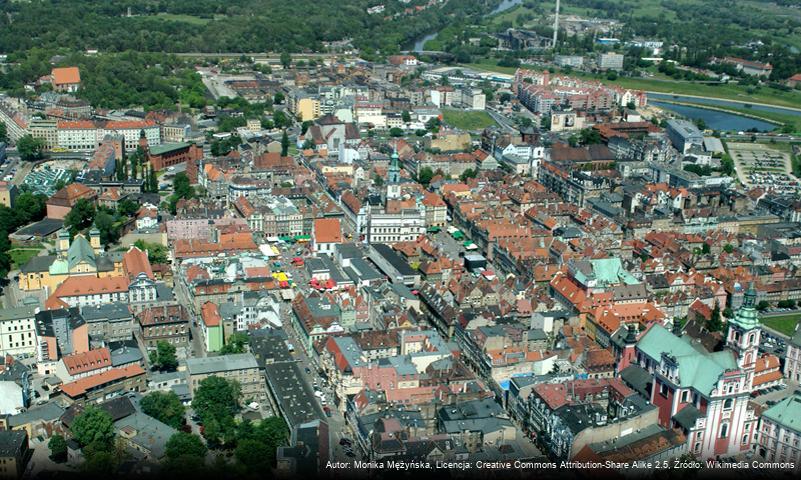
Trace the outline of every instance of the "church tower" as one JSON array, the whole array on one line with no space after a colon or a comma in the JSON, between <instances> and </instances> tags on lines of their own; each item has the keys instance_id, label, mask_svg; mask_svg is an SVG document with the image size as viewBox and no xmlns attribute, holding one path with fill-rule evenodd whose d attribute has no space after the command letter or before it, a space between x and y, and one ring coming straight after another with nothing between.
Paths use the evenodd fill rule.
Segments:
<instances>
[{"instance_id":1,"label":"church tower","mask_svg":"<svg viewBox=\"0 0 801 480\"><path fill-rule=\"evenodd\" d=\"M391 157L391 162L388 171L388 176L386 188L386 199L389 200L399 199L401 195L400 184L400 169L398 161L399 158L397 148L395 148Z\"/></svg>"},{"instance_id":2,"label":"church tower","mask_svg":"<svg viewBox=\"0 0 801 480\"><path fill-rule=\"evenodd\" d=\"M761 339L761 328L756 307L757 292L752 281L745 293L743 302L733 318L729 320L729 326L726 341L726 347L735 353L738 364L747 375L746 388L750 391L752 387L754 372L759 353L758 349Z\"/></svg>"}]
</instances>

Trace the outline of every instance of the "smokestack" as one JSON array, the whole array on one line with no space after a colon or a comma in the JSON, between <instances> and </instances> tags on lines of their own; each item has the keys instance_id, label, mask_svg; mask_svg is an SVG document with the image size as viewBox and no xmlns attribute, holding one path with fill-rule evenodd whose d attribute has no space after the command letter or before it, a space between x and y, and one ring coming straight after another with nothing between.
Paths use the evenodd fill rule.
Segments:
<instances>
[{"instance_id":1,"label":"smokestack","mask_svg":"<svg viewBox=\"0 0 801 480\"><path fill-rule=\"evenodd\" d=\"M559 20L560 0L556 0L556 5L554 25L553 30L554 28L552 44L552 49L556 48L558 33Z\"/></svg>"}]
</instances>

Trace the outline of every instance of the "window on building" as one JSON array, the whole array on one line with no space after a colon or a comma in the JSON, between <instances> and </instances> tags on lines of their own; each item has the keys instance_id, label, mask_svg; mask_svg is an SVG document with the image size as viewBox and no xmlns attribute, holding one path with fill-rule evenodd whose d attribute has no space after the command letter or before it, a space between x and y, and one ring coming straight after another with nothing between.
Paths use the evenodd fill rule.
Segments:
<instances>
[{"instance_id":1,"label":"window on building","mask_svg":"<svg viewBox=\"0 0 801 480\"><path fill-rule=\"evenodd\" d=\"M726 399L724 402L723 409L726 410L731 410L733 406L733 400L731 399Z\"/></svg>"},{"instance_id":2,"label":"window on building","mask_svg":"<svg viewBox=\"0 0 801 480\"><path fill-rule=\"evenodd\" d=\"M719 438L726 438L728 437L729 429L729 424L727 423L723 423L720 428L720 433Z\"/></svg>"}]
</instances>

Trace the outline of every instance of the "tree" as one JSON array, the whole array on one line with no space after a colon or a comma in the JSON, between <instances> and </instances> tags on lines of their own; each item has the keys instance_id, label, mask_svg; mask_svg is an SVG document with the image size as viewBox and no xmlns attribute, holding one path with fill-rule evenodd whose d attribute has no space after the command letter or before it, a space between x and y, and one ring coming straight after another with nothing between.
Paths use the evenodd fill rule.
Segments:
<instances>
[{"instance_id":1,"label":"tree","mask_svg":"<svg viewBox=\"0 0 801 480\"><path fill-rule=\"evenodd\" d=\"M467 168L460 176L460 180L464 183L467 179L474 178L477 176L477 170Z\"/></svg>"},{"instance_id":2,"label":"tree","mask_svg":"<svg viewBox=\"0 0 801 480\"><path fill-rule=\"evenodd\" d=\"M278 110L273 113L273 123L276 128L285 128L291 126L292 122L290 118L283 110Z\"/></svg>"},{"instance_id":3,"label":"tree","mask_svg":"<svg viewBox=\"0 0 801 480\"><path fill-rule=\"evenodd\" d=\"M177 395L173 392L154 391L143 397L140 403L143 412L172 427L178 429L184 424L185 418L185 409Z\"/></svg>"},{"instance_id":4,"label":"tree","mask_svg":"<svg viewBox=\"0 0 801 480\"><path fill-rule=\"evenodd\" d=\"M434 173L430 167L423 167L420 171L418 175L418 180L422 185L427 186L429 185L434 175Z\"/></svg>"},{"instance_id":5,"label":"tree","mask_svg":"<svg viewBox=\"0 0 801 480\"><path fill-rule=\"evenodd\" d=\"M182 198L191 198L194 193L192 189L190 181L187 174L184 172L180 172L175 175L174 182L174 192Z\"/></svg>"},{"instance_id":6,"label":"tree","mask_svg":"<svg viewBox=\"0 0 801 480\"><path fill-rule=\"evenodd\" d=\"M723 248L724 252L731 254L734 250L734 246L730 244L726 244Z\"/></svg>"},{"instance_id":7,"label":"tree","mask_svg":"<svg viewBox=\"0 0 801 480\"><path fill-rule=\"evenodd\" d=\"M165 446L165 453L168 458L172 459L176 459L182 456L189 456L198 458L202 461L205 457L208 451L206 446L198 435L184 432L177 432L170 437Z\"/></svg>"},{"instance_id":8,"label":"tree","mask_svg":"<svg viewBox=\"0 0 801 480\"><path fill-rule=\"evenodd\" d=\"M58 434L54 434L48 443L48 447L50 450L50 459L54 461L59 463L65 461L67 458L67 443L65 439L62 435Z\"/></svg>"},{"instance_id":9,"label":"tree","mask_svg":"<svg viewBox=\"0 0 801 480\"><path fill-rule=\"evenodd\" d=\"M151 366L160 370L167 370L172 371L176 369L178 364L176 356L176 350L175 346L165 341L158 341L157 344L156 350L150 353L150 358Z\"/></svg>"},{"instance_id":10,"label":"tree","mask_svg":"<svg viewBox=\"0 0 801 480\"><path fill-rule=\"evenodd\" d=\"M577 135L573 134L568 138L568 142L569 146L574 148L578 146L579 142L579 138Z\"/></svg>"},{"instance_id":11,"label":"tree","mask_svg":"<svg viewBox=\"0 0 801 480\"><path fill-rule=\"evenodd\" d=\"M240 390L239 383L233 380L229 381L224 378L215 376L211 376L202 380L200 384L195 392L195 396L192 400L192 408L207 424L207 420L218 419L228 416L233 417L239 410L239 396ZM208 424L206 427L208 431Z\"/></svg>"},{"instance_id":12,"label":"tree","mask_svg":"<svg viewBox=\"0 0 801 480\"><path fill-rule=\"evenodd\" d=\"M117 203L117 211L120 216L125 217L130 217L136 214L139 209L139 204L127 198L126 198Z\"/></svg>"},{"instance_id":13,"label":"tree","mask_svg":"<svg viewBox=\"0 0 801 480\"><path fill-rule=\"evenodd\" d=\"M116 218L106 211L102 210L96 213L94 221L94 224L100 233L100 240L103 245L107 246L111 244L116 243L119 239L121 231L121 224L117 223Z\"/></svg>"},{"instance_id":14,"label":"tree","mask_svg":"<svg viewBox=\"0 0 801 480\"><path fill-rule=\"evenodd\" d=\"M499 96L499 101L502 103L507 103L511 101L512 99L512 95L506 91Z\"/></svg>"},{"instance_id":15,"label":"tree","mask_svg":"<svg viewBox=\"0 0 801 480\"><path fill-rule=\"evenodd\" d=\"M4 143L8 143L7 127L6 127L5 123L0 123L0 142Z\"/></svg>"},{"instance_id":16,"label":"tree","mask_svg":"<svg viewBox=\"0 0 801 480\"><path fill-rule=\"evenodd\" d=\"M391 137L402 137L404 133L403 129L402 129L398 127L392 127L389 132Z\"/></svg>"},{"instance_id":17,"label":"tree","mask_svg":"<svg viewBox=\"0 0 801 480\"><path fill-rule=\"evenodd\" d=\"M718 332L722 330L723 326L721 319L721 311L720 307L719 302L716 301L715 305L712 311L710 318L706 324L707 329L711 332Z\"/></svg>"},{"instance_id":18,"label":"tree","mask_svg":"<svg viewBox=\"0 0 801 480\"><path fill-rule=\"evenodd\" d=\"M94 450L100 450L111 451L113 448L114 436L114 426L111 416L105 411L100 409L94 405L90 405L81 413L75 418L70 428L74 439L83 447L89 446L91 444Z\"/></svg>"},{"instance_id":19,"label":"tree","mask_svg":"<svg viewBox=\"0 0 801 480\"><path fill-rule=\"evenodd\" d=\"M269 455L265 444L256 440L250 439L245 439L238 442L235 452L236 459L250 472L260 472L269 471L271 464L271 455Z\"/></svg>"},{"instance_id":20,"label":"tree","mask_svg":"<svg viewBox=\"0 0 801 480\"><path fill-rule=\"evenodd\" d=\"M287 156L290 144L289 138L286 129L283 132L281 140L281 155L283 156Z\"/></svg>"},{"instance_id":21,"label":"tree","mask_svg":"<svg viewBox=\"0 0 801 480\"><path fill-rule=\"evenodd\" d=\"M770 305L769 302L763 300L758 303L756 307L758 309L756 310L762 311L766 310Z\"/></svg>"},{"instance_id":22,"label":"tree","mask_svg":"<svg viewBox=\"0 0 801 480\"><path fill-rule=\"evenodd\" d=\"M285 96L284 93L279 91L280 92L276 92L273 98L273 103L277 105L279 104L283 104L285 100Z\"/></svg>"},{"instance_id":23,"label":"tree","mask_svg":"<svg viewBox=\"0 0 801 480\"><path fill-rule=\"evenodd\" d=\"M31 137L33 136L28 134L21 137L17 142L16 146L22 160L25 161L34 161L42 158L43 151L45 147L45 143L44 139Z\"/></svg>"},{"instance_id":24,"label":"tree","mask_svg":"<svg viewBox=\"0 0 801 480\"><path fill-rule=\"evenodd\" d=\"M402 121L407 124L411 122L411 115L409 111L405 110L402 113Z\"/></svg>"},{"instance_id":25,"label":"tree","mask_svg":"<svg viewBox=\"0 0 801 480\"><path fill-rule=\"evenodd\" d=\"M381 188L379 187L383 186L384 182L383 178L379 175L378 174L374 174L372 179L375 186Z\"/></svg>"},{"instance_id":26,"label":"tree","mask_svg":"<svg viewBox=\"0 0 801 480\"><path fill-rule=\"evenodd\" d=\"M601 141L600 133L597 129L591 128L586 128L581 130L580 135L580 140L583 145L599 144Z\"/></svg>"},{"instance_id":27,"label":"tree","mask_svg":"<svg viewBox=\"0 0 801 480\"><path fill-rule=\"evenodd\" d=\"M108 451L98 451L91 454L85 454L86 460L81 466L81 469L92 476L108 476L114 473L118 466L118 457L114 452Z\"/></svg>"},{"instance_id":28,"label":"tree","mask_svg":"<svg viewBox=\"0 0 801 480\"><path fill-rule=\"evenodd\" d=\"M269 417L261 422L258 426L254 427L248 422L243 422L237 430L238 445L235 454L237 461L250 472L255 472L267 470L275 466L275 454L277 447L286 444L288 437L288 430L285 422L279 417Z\"/></svg>"},{"instance_id":29,"label":"tree","mask_svg":"<svg viewBox=\"0 0 801 480\"><path fill-rule=\"evenodd\" d=\"M233 333L226 341L225 345L220 349L220 354L224 355L233 354L244 353L246 349L245 346L249 343L249 338L246 334L242 333Z\"/></svg>"},{"instance_id":30,"label":"tree","mask_svg":"<svg viewBox=\"0 0 801 480\"><path fill-rule=\"evenodd\" d=\"M133 245L143 251L146 251L148 255L148 259L151 264L165 264L169 262L168 253L168 248L160 244L147 242L139 238Z\"/></svg>"},{"instance_id":31,"label":"tree","mask_svg":"<svg viewBox=\"0 0 801 480\"><path fill-rule=\"evenodd\" d=\"M95 205L89 200L85 198L82 198L77 200L68 214L64 217L64 224L70 231L73 235L89 227L93 223L96 213Z\"/></svg>"},{"instance_id":32,"label":"tree","mask_svg":"<svg viewBox=\"0 0 801 480\"><path fill-rule=\"evenodd\" d=\"M25 225L33 221L37 221L45 217L46 211L46 204L48 197L42 193L36 194L27 191L22 193L16 198L14 211L17 217L19 226Z\"/></svg>"},{"instance_id":33,"label":"tree","mask_svg":"<svg viewBox=\"0 0 801 480\"><path fill-rule=\"evenodd\" d=\"M286 69L290 68L292 62L292 58L289 52L285 51L281 53L280 58L280 62L284 69Z\"/></svg>"},{"instance_id":34,"label":"tree","mask_svg":"<svg viewBox=\"0 0 801 480\"><path fill-rule=\"evenodd\" d=\"M146 184L148 189L151 193L158 193L158 177L156 172L151 164L148 170L149 171Z\"/></svg>"},{"instance_id":35,"label":"tree","mask_svg":"<svg viewBox=\"0 0 801 480\"><path fill-rule=\"evenodd\" d=\"M734 162L730 155L724 153L721 158L721 172L728 176L733 175L735 171L735 167Z\"/></svg>"},{"instance_id":36,"label":"tree","mask_svg":"<svg viewBox=\"0 0 801 480\"><path fill-rule=\"evenodd\" d=\"M701 250L702 254L708 254L711 252L711 248L710 245L706 242L705 241L702 245L702 249Z\"/></svg>"}]
</instances>

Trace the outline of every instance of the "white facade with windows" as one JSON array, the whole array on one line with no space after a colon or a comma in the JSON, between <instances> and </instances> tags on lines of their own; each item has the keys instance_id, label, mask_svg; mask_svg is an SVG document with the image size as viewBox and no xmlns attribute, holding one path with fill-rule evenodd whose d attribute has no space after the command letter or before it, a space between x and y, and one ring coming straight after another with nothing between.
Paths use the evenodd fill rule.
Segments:
<instances>
[{"instance_id":1,"label":"white facade with windows","mask_svg":"<svg viewBox=\"0 0 801 480\"><path fill-rule=\"evenodd\" d=\"M36 354L37 348L37 338L35 326L35 314L37 309L34 307L19 307L15 308L7 308L0 310L0 356L10 355L15 356Z\"/></svg>"}]
</instances>

